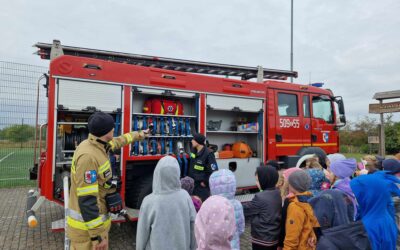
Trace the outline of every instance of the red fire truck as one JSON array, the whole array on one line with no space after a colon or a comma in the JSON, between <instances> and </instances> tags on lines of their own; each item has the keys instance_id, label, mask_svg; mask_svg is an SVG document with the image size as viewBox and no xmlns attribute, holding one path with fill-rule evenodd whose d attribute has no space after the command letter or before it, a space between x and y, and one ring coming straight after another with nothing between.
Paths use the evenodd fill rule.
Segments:
<instances>
[{"instance_id":1,"label":"red fire truck","mask_svg":"<svg viewBox=\"0 0 400 250\"><path fill-rule=\"evenodd\" d=\"M50 59L50 67L45 86L48 100L48 115L46 124L37 124L41 131L47 129L46 143L39 142L39 157L35 157L35 165L31 170L31 179L38 179L38 191L30 193L28 210L34 211L44 199L64 204L63 177L69 174L72 155L76 146L88 136L87 119L94 112L99 110L111 114L116 121L115 136L145 127L154 122L155 131L148 140L125 147L114 158L113 162L123 183L121 193L131 219L136 220L141 201L151 191L152 175L157 161L166 154L176 155L182 167L187 167L187 154L190 150L191 135L196 132L205 134L210 144L216 151L218 167L232 170L236 176L239 198L243 200L252 198L247 193L256 186L254 175L256 167L270 159L278 160L284 167L293 167L301 156L307 153L322 152L329 154L339 152L338 128L346 123L343 102L341 96L334 96L332 91L314 86L289 83L285 81L290 77L297 78L297 72L289 71L211 63L157 57L65 46L56 40L51 44L37 43L38 55L43 59ZM217 152L236 142L242 142L250 148L252 153L245 158L229 157L219 157ZM162 112L149 112L145 103L150 100L167 103L176 103L174 107L163 105ZM183 110L170 114L179 106Z\"/></svg>"}]
</instances>

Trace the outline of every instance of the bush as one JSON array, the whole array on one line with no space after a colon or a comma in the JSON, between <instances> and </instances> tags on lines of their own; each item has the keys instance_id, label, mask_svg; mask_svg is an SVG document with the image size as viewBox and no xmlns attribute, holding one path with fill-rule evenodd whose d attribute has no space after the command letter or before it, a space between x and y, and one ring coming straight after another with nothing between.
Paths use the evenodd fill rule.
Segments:
<instances>
[{"instance_id":1,"label":"bush","mask_svg":"<svg viewBox=\"0 0 400 250\"><path fill-rule=\"evenodd\" d=\"M366 144L362 145L360 147L360 153L367 154L371 153L370 152L370 145Z\"/></svg>"},{"instance_id":2,"label":"bush","mask_svg":"<svg viewBox=\"0 0 400 250\"><path fill-rule=\"evenodd\" d=\"M340 153L349 153L349 146L345 145L340 145Z\"/></svg>"},{"instance_id":3,"label":"bush","mask_svg":"<svg viewBox=\"0 0 400 250\"><path fill-rule=\"evenodd\" d=\"M4 129L3 129L1 134L4 138L5 139L14 142L18 142L20 143L28 141L32 139L33 139L35 131L34 127L29 125L13 125Z\"/></svg>"},{"instance_id":4,"label":"bush","mask_svg":"<svg viewBox=\"0 0 400 250\"><path fill-rule=\"evenodd\" d=\"M390 154L395 154L399 152L400 150L400 123L395 123L389 122L385 127L385 143L386 151Z\"/></svg>"}]
</instances>

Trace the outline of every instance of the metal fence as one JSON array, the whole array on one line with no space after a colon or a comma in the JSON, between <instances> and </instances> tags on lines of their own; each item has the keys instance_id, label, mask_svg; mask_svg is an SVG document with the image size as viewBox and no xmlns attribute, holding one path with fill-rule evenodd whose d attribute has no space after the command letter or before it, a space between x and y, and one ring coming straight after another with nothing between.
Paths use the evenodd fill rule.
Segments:
<instances>
[{"instance_id":1,"label":"metal fence","mask_svg":"<svg viewBox=\"0 0 400 250\"><path fill-rule=\"evenodd\" d=\"M34 185L36 182L28 180L29 174L29 170L33 165L34 156L36 111L37 91L37 83L40 77L49 70L45 67L4 61L0 61L0 174L0 187L11 187L23 185ZM41 85L46 81L42 80L39 91L40 98L38 114L39 124L46 122L47 101L45 88Z\"/></svg>"}]
</instances>

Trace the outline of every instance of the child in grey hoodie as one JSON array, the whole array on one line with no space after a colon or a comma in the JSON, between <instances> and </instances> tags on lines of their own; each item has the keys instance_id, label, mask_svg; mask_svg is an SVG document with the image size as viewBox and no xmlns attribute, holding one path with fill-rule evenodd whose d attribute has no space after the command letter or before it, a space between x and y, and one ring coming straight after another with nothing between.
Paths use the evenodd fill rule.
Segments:
<instances>
[{"instance_id":1,"label":"child in grey hoodie","mask_svg":"<svg viewBox=\"0 0 400 250\"><path fill-rule=\"evenodd\" d=\"M160 249L189 250L196 249L196 243L194 233L194 225L196 213L193 203L189 195L185 190L181 189L180 176L180 170L179 165L176 159L170 156L166 156L159 160L154 172L153 183L153 192L144 198L143 202L140 208L139 219L137 228L136 247L137 250L156 250Z\"/></svg>"}]
</instances>

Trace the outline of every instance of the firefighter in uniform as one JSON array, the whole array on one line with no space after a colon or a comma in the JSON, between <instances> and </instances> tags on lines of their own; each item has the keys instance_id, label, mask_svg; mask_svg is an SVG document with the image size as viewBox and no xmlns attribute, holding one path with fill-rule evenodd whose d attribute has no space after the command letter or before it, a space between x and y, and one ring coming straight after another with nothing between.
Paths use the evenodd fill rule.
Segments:
<instances>
[{"instance_id":1,"label":"firefighter in uniform","mask_svg":"<svg viewBox=\"0 0 400 250\"><path fill-rule=\"evenodd\" d=\"M114 126L114 121L112 116L101 112L97 112L90 116L88 120L89 135L87 139L80 143L73 156L71 170L71 182L69 206L67 212L67 232L68 236L71 241L71 248L80 250L91 249L99 250L108 249L108 234L111 224L111 219L108 212L119 213L123 207L122 199L116 190L117 186L112 177L112 172L107 152L116 150L135 141L144 139L148 135L148 130L144 131L127 133L119 137L113 138Z\"/></svg>"},{"instance_id":2,"label":"firefighter in uniform","mask_svg":"<svg viewBox=\"0 0 400 250\"><path fill-rule=\"evenodd\" d=\"M204 135L200 134L194 134L191 142L194 152L191 153L190 158L189 176L195 180L193 195L199 196L204 202L210 195L209 182L209 178L213 171L219 170L215 158L214 153L209 149L205 146L205 139Z\"/></svg>"}]
</instances>

